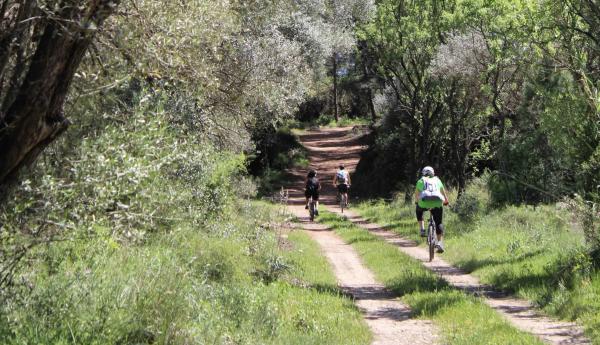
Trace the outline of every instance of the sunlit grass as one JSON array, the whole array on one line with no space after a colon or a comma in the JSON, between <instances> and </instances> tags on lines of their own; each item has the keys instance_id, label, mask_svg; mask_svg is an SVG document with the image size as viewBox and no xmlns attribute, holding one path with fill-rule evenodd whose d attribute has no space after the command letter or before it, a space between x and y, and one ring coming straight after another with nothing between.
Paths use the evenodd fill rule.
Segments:
<instances>
[{"instance_id":1,"label":"sunlit grass","mask_svg":"<svg viewBox=\"0 0 600 345\"><path fill-rule=\"evenodd\" d=\"M171 232L157 233L144 245L121 245L104 238L60 243L47 253L40 251L40 255L47 255L46 263L32 271L29 277L31 286L35 287L25 304L4 305L0 328L0 344L208 344L370 344L371 335L359 312L350 299L338 290L335 279L316 244L301 232L291 232L285 241L278 240L279 231L272 227L278 219L276 209L264 203L248 203L238 209L235 218L223 217L208 229L194 228L185 223L175 224ZM55 255L68 258L60 261L54 260Z\"/></svg>"},{"instance_id":2,"label":"sunlit grass","mask_svg":"<svg viewBox=\"0 0 600 345\"><path fill-rule=\"evenodd\" d=\"M484 282L532 301L552 315L582 323L595 344L600 344L600 282L600 273L594 273L589 259L583 252L583 235L573 224L569 214L552 206L528 207L512 207L480 213L472 221L465 221L449 210L445 209L446 239L446 252L441 257L457 266L477 276ZM363 203L356 208L361 215L405 237L421 242L417 235L417 227L412 205L407 205L399 201L391 203L372 201Z\"/></svg>"},{"instance_id":3,"label":"sunlit grass","mask_svg":"<svg viewBox=\"0 0 600 345\"><path fill-rule=\"evenodd\" d=\"M431 319L440 327L445 344L543 344L537 338L513 328L498 314L475 297L469 296L448 286L446 282L426 269L420 262L402 253L394 246L386 243L366 230L359 228L343 218L331 213L324 212L319 220L329 226L358 252L369 269L375 272L377 279L383 282L385 286L399 295L413 310L415 316Z\"/></svg>"}]
</instances>

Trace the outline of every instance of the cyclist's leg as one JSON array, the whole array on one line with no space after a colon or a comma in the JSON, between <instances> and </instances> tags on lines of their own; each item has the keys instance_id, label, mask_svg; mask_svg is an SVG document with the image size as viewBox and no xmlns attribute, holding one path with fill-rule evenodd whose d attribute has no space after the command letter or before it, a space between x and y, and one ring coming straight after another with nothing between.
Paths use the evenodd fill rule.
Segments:
<instances>
[{"instance_id":1,"label":"cyclist's leg","mask_svg":"<svg viewBox=\"0 0 600 345\"><path fill-rule=\"evenodd\" d=\"M434 220L436 224L436 229L437 241L441 250L443 251L443 243L444 227L442 222L443 220L443 207L437 207L439 208L434 208L431 210Z\"/></svg>"},{"instance_id":2,"label":"cyclist's leg","mask_svg":"<svg viewBox=\"0 0 600 345\"><path fill-rule=\"evenodd\" d=\"M315 214L318 215L319 197L319 192L315 192L312 196L315 204Z\"/></svg>"},{"instance_id":3,"label":"cyclist's leg","mask_svg":"<svg viewBox=\"0 0 600 345\"><path fill-rule=\"evenodd\" d=\"M305 205L305 209L308 209L311 195L308 190L305 190L305 196L306 200Z\"/></svg>"},{"instance_id":4,"label":"cyclist's leg","mask_svg":"<svg viewBox=\"0 0 600 345\"><path fill-rule=\"evenodd\" d=\"M436 207L438 208L433 208L431 211L437 228L436 231L437 237L438 235L438 241L439 239L440 241L444 234L443 217L443 208L441 207Z\"/></svg>"},{"instance_id":5,"label":"cyclist's leg","mask_svg":"<svg viewBox=\"0 0 600 345\"><path fill-rule=\"evenodd\" d=\"M425 210L416 205L416 207L415 211L417 220L419 225L420 235L420 236L424 237L426 236L424 227L423 214Z\"/></svg>"},{"instance_id":6,"label":"cyclist's leg","mask_svg":"<svg viewBox=\"0 0 600 345\"><path fill-rule=\"evenodd\" d=\"M342 194L344 197L345 206L347 206L348 202L348 185L346 184L342 184L340 185Z\"/></svg>"}]
</instances>

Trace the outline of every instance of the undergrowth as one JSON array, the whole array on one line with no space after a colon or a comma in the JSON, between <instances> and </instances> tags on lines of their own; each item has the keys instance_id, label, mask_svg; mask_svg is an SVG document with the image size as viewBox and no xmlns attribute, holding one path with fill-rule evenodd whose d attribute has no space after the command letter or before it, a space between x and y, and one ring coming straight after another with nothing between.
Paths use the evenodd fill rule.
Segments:
<instances>
[{"instance_id":1,"label":"undergrowth","mask_svg":"<svg viewBox=\"0 0 600 345\"><path fill-rule=\"evenodd\" d=\"M79 137L80 144L67 153L61 149L51 150L17 189L1 210L1 272L6 279L0 287L0 344L367 344L371 336L352 303L336 290L331 273L323 269L324 260L305 256L317 253L304 239L292 234L289 246L282 246L277 228L283 216L279 208L249 200L257 191L245 174L245 157L215 149L207 142L174 128L161 107L162 102L147 99L127 115L128 121L108 121L106 127ZM312 264L320 267L319 274L313 271Z\"/></svg>"}]
</instances>

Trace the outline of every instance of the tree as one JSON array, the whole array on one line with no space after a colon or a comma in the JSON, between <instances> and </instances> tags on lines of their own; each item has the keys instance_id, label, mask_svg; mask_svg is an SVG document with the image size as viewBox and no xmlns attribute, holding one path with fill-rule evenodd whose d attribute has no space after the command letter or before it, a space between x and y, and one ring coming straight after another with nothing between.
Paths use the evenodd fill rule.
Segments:
<instances>
[{"instance_id":1,"label":"tree","mask_svg":"<svg viewBox=\"0 0 600 345\"><path fill-rule=\"evenodd\" d=\"M54 140L68 127L69 121L62 110L74 75L85 53L97 32L107 18L115 11L120 0L65 1L3 0L0 5L0 25L1 30L0 46L0 186L5 186L11 178L15 177L19 169L31 162Z\"/></svg>"}]
</instances>

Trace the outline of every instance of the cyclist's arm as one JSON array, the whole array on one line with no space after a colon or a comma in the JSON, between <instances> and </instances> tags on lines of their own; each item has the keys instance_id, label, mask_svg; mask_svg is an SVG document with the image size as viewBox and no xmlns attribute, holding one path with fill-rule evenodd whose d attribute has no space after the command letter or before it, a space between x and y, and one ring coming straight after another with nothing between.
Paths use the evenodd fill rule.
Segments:
<instances>
[{"instance_id":1,"label":"cyclist's arm","mask_svg":"<svg viewBox=\"0 0 600 345\"><path fill-rule=\"evenodd\" d=\"M447 194L445 188L441 190L442 193L445 198L445 202L443 203L449 203L449 199Z\"/></svg>"},{"instance_id":2,"label":"cyclist's arm","mask_svg":"<svg viewBox=\"0 0 600 345\"><path fill-rule=\"evenodd\" d=\"M347 176L347 181L348 179L347 184L350 185L351 185L350 173L348 171Z\"/></svg>"},{"instance_id":3,"label":"cyclist's arm","mask_svg":"<svg viewBox=\"0 0 600 345\"><path fill-rule=\"evenodd\" d=\"M419 199L419 195L420 193L418 189L415 189L414 197L415 203L418 203Z\"/></svg>"},{"instance_id":4,"label":"cyclist's arm","mask_svg":"<svg viewBox=\"0 0 600 345\"><path fill-rule=\"evenodd\" d=\"M333 185L335 186L337 183L337 174L335 174L333 180Z\"/></svg>"}]
</instances>

